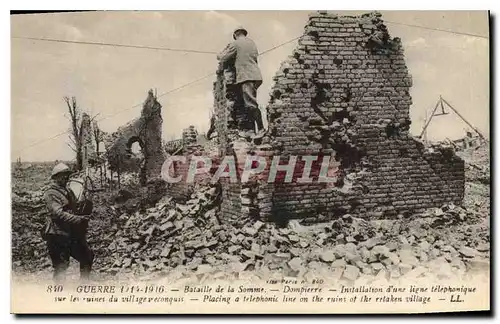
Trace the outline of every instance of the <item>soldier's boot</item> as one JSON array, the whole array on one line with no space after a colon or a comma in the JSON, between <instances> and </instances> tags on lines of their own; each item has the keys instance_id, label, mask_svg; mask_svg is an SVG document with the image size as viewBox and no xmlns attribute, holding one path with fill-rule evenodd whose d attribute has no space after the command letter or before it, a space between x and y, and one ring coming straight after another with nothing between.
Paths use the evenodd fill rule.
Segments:
<instances>
[{"instance_id":1,"label":"soldier's boot","mask_svg":"<svg viewBox=\"0 0 500 324\"><path fill-rule=\"evenodd\" d=\"M83 281L89 281L90 279L90 274L91 272L94 259L94 254L86 242L85 243L83 248L84 252L83 254L78 261L80 262L80 279Z\"/></svg>"},{"instance_id":2,"label":"soldier's boot","mask_svg":"<svg viewBox=\"0 0 500 324\"><path fill-rule=\"evenodd\" d=\"M80 265L80 277L81 281L90 281L91 265Z\"/></svg>"},{"instance_id":3,"label":"soldier's boot","mask_svg":"<svg viewBox=\"0 0 500 324\"><path fill-rule=\"evenodd\" d=\"M66 272L69 266L69 259L68 261L64 260L60 260L62 261L55 263L53 267L54 269L53 275L53 279L55 283L62 283L65 281L66 277Z\"/></svg>"}]
</instances>

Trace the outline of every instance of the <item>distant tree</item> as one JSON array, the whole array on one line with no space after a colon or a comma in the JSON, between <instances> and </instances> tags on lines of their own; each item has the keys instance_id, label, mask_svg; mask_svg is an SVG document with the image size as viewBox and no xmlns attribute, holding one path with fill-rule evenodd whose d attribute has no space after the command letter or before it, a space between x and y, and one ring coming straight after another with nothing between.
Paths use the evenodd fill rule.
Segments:
<instances>
[{"instance_id":1,"label":"distant tree","mask_svg":"<svg viewBox=\"0 0 500 324\"><path fill-rule=\"evenodd\" d=\"M83 134L81 124L81 111L77 104L76 97L64 97L64 100L67 106L69 114L68 118L70 122L70 136L71 144L68 144L71 149L75 152L76 156L76 169L79 171L83 169L83 138Z\"/></svg>"},{"instance_id":2,"label":"distant tree","mask_svg":"<svg viewBox=\"0 0 500 324\"><path fill-rule=\"evenodd\" d=\"M102 143L106 134L100 128L98 124L97 120L93 120L92 123L92 130L93 138L95 143L96 151L96 152L99 157L100 147L100 143Z\"/></svg>"}]
</instances>

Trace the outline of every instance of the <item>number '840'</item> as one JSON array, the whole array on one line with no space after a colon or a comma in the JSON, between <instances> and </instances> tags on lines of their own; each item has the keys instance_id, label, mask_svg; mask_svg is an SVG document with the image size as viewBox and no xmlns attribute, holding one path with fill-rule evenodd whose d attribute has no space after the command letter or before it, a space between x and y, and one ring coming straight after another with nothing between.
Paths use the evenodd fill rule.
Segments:
<instances>
[{"instance_id":1,"label":"number '840'","mask_svg":"<svg viewBox=\"0 0 500 324\"><path fill-rule=\"evenodd\" d=\"M63 290L63 285L48 285L47 288L46 292L50 293L55 292L62 292Z\"/></svg>"}]
</instances>

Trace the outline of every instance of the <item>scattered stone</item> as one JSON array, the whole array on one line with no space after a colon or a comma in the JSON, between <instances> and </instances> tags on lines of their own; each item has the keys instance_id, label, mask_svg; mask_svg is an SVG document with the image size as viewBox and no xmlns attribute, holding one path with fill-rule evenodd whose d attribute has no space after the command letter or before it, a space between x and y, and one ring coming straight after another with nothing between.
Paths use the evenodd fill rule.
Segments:
<instances>
[{"instance_id":1,"label":"scattered stone","mask_svg":"<svg viewBox=\"0 0 500 324\"><path fill-rule=\"evenodd\" d=\"M333 269L334 268L345 268L347 265L346 261L343 259L338 259L334 261L333 261L331 265Z\"/></svg>"},{"instance_id":2,"label":"scattered stone","mask_svg":"<svg viewBox=\"0 0 500 324\"><path fill-rule=\"evenodd\" d=\"M201 264L197 266L196 274L205 274L211 272L213 268L212 267L211 265L207 264Z\"/></svg>"},{"instance_id":3,"label":"scattered stone","mask_svg":"<svg viewBox=\"0 0 500 324\"><path fill-rule=\"evenodd\" d=\"M252 243L251 247L251 251L255 253L256 254L260 253L261 249L260 245L259 245L256 243Z\"/></svg>"},{"instance_id":4,"label":"scattered stone","mask_svg":"<svg viewBox=\"0 0 500 324\"><path fill-rule=\"evenodd\" d=\"M255 253L253 251L245 250L241 252L241 255L245 257L245 260L249 259L253 259L255 257Z\"/></svg>"},{"instance_id":5,"label":"scattered stone","mask_svg":"<svg viewBox=\"0 0 500 324\"><path fill-rule=\"evenodd\" d=\"M392 264L396 265L400 263L400 260L397 254L392 252L390 252L386 255L389 260L390 260Z\"/></svg>"},{"instance_id":6,"label":"scattered stone","mask_svg":"<svg viewBox=\"0 0 500 324\"><path fill-rule=\"evenodd\" d=\"M257 232L266 224L258 220L253 224L253 227Z\"/></svg>"},{"instance_id":7,"label":"scattered stone","mask_svg":"<svg viewBox=\"0 0 500 324\"><path fill-rule=\"evenodd\" d=\"M371 252L376 255L379 255L386 256L390 253L391 253L389 249L384 245L376 245L378 246L374 246Z\"/></svg>"},{"instance_id":8,"label":"scattered stone","mask_svg":"<svg viewBox=\"0 0 500 324\"><path fill-rule=\"evenodd\" d=\"M277 247L273 244L269 244L271 245L267 246L266 250L268 251L266 252L273 253L274 253L278 251Z\"/></svg>"},{"instance_id":9,"label":"scattered stone","mask_svg":"<svg viewBox=\"0 0 500 324\"><path fill-rule=\"evenodd\" d=\"M216 240L212 240L208 242L205 245L206 247L211 249L215 248L218 244L218 241Z\"/></svg>"},{"instance_id":10,"label":"scattered stone","mask_svg":"<svg viewBox=\"0 0 500 324\"><path fill-rule=\"evenodd\" d=\"M479 244L476 248L477 251L480 252L489 252L490 250L490 244L482 243L483 244Z\"/></svg>"},{"instance_id":11,"label":"scattered stone","mask_svg":"<svg viewBox=\"0 0 500 324\"><path fill-rule=\"evenodd\" d=\"M247 235L251 236L252 237L256 236L257 232L257 231L254 227L250 227L246 226L248 227L243 228L243 232Z\"/></svg>"},{"instance_id":12,"label":"scattered stone","mask_svg":"<svg viewBox=\"0 0 500 324\"><path fill-rule=\"evenodd\" d=\"M418 260L413 254L411 250L403 250L399 251L399 258L401 262L407 264L415 266L418 264Z\"/></svg>"},{"instance_id":13,"label":"scattered stone","mask_svg":"<svg viewBox=\"0 0 500 324\"><path fill-rule=\"evenodd\" d=\"M362 269L368 267L368 264L362 261L356 261L354 265L360 269Z\"/></svg>"},{"instance_id":14,"label":"scattered stone","mask_svg":"<svg viewBox=\"0 0 500 324\"><path fill-rule=\"evenodd\" d=\"M355 263L362 260L361 256L359 254L355 253L347 252L345 255L345 260L350 263L352 264L356 264Z\"/></svg>"},{"instance_id":15,"label":"scattered stone","mask_svg":"<svg viewBox=\"0 0 500 324\"><path fill-rule=\"evenodd\" d=\"M353 243L346 243L345 246L345 250L350 252L354 254L356 253L356 245Z\"/></svg>"},{"instance_id":16,"label":"scattered stone","mask_svg":"<svg viewBox=\"0 0 500 324\"><path fill-rule=\"evenodd\" d=\"M336 258L341 258L345 256L346 254L346 249L344 244L339 244L335 246L333 252Z\"/></svg>"},{"instance_id":17,"label":"scattered stone","mask_svg":"<svg viewBox=\"0 0 500 324\"><path fill-rule=\"evenodd\" d=\"M402 275L404 275L412 270L413 266L409 264L401 263L399 265L398 263L399 270Z\"/></svg>"},{"instance_id":18,"label":"scattered stone","mask_svg":"<svg viewBox=\"0 0 500 324\"><path fill-rule=\"evenodd\" d=\"M326 251L324 251L320 256L320 260L324 262L332 262L336 259L334 253L330 250Z\"/></svg>"},{"instance_id":19,"label":"scattered stone","mask_svg":"<svg viewBox=\"0 0 500 324\"><path fill-rule=\"evenodd\" d=\"M382 263L377 262L375 263L371 263L370 265L374 271L376 273L377 273L381 270L386 268L385 267Z\"/></svg>"},{"instance_id":20,"label":"scattered stone","mask_svg":"<svg viewBox=\"0 0 500 324\"><path fill-rule=\"evenodd\" d=\"M480 270L482 271L490 268L490 261L487 259L481 258L476 256L475 258L465 260L466 267L471 270Z\"/></svg>"},{"instance_id":21,"label":"scattered stone","mask_svg":"<svg viewBox=\"0 0 500 324\"><path fill-rule=\"evenodd\" d=\"M322 263L315 261L311 261L308 265L309 268L312 269L319 269L323 267L323 263Z\"/></svg>"},{"instance_id":22,"label":"scattered stone","mask_svg":"<svg viewBox=\"0 0 500 324\"><path fill-rule=\"evenodd\" d=\"M288 262L288 264L293 271L297 271L297 272L303 269L302 261L301 258L297 257L294 258Z\"/></svg>"},{"instance_id":23,"label":"scattered stone","mask_svg":"<svg viewBox=\"0 0 500 324\"><path fill-rule=\"evenodd\" d=\"M464 269L465 267L465 265L463 261L458 257L455 257L451 260L450 265L453 267L455 267L459 269Z\"/></svg>"},{"instance_id":24,"label":"scattered stone","mask_svg":"<svg viewBox=\"0 0 500 324\"><path fill-rule=\"evenodd\" d=\"M433 248L434 249L430 250L429 254L429 258L434 259L439 257L440 255L441 257L441 253L439 249Z\"/></svg>"},{"instance_id":25,"label":"scattered stone","mask_svg":"<svg viewBox=\"0 0 500 324\"><path fill-rule=\"evenodd\" d=\"M346 238L346 242L351 243L357 242L357 241L353 236L349 236Z\"/></svg>"},{"instance_id":26,"label":"scattered stone","mask_svg":"<svg viewBox=\"0 0 500 324\"><path fill-rule=\"evenodd\" d=\"M424 263L428 261L429 259L429 258L426 252L422 251L421 250L419 257L421 262L425 262Z\"/></svg>"},{"instance_id":27,"label":"scattered stone","mask_svg":"<svg viewBox=\"0 0 500 324\"><path fill-rule=\"evenodd\" d=\"M288 222L288 227L292 230L298 233L302 231L302 226L300 224L297 220L293 219Z\"/></svg>"},{"instance_id":28,"label":"scattered stone","mask_svg":"<svg viewBox=\"0 0 500 324\"><path fill-rule=\"evenodd\" d=\"M391 253L392 252L393 252L397 250L398 246L398 244L396 242L392 241L385 244L385 245Z\"/></svg>"},{"instance_id":29,"label":"scattered stone","mask_svg":"<svg viewBox=\"0 0 500 324\"><path fill-rule=\"evenodd\" d=\"M367 247L363 246L359 251L360 254L362 259L364 262L368 262L371 256L371 252L369 251Z\"/></svg>"},{"instance_id":30,"label":"scattered stone","mask_svg":"<svg viewBox=\"0 0 500 324\"><path fill-rule=\"evenodd\" d=\"M359 267L358 269L357 267L350 265L346 265L346 266L343 272L342 277L349 280L354 281L357 279L360 273Z\"/></svg>"},{"instance_id":31,"label":"scattered stone","mask_svg":"<svg viewBox=\"0 0 500 324\"><path fill-rule=\"evenodd\" d=\"M389 272L389 275L391 279L396 279L401 277L401 273L399 267L395 266L391 268Z\"/></svg>"},{"instance_id":32,"label":"scattered stone","mask_svg":"<svg viewBox=\"0 0 500 324\"><path fill-rule=\"evenodd\" d=\"M168 221L167 222L161 225L159 229L164 232L169 232L173 230L174 228L175 230L175 226L172 222Z\"/></svg>"},{"instance_id":33,"label":"scattered stone","mask_svg":"<svg viewBox=\"0 0 500 324\"><path fill-rule=\"evenodd\" d=\"M452 278L453 274L451 266L449 263L443 263L441 267L439 269L437 275L438 279L448 279Z\"/></svg>"},{"instance_id":34,"label":"scattered stone","mask_svg":"<svg viewBox=\"0 0 500 324\"><path fill-rule=\"evenodd\" d=\"M371 238L364 242L364 246L368 249L371 249L378 244L380 240L377 238Z\"/></svg>"},{"instance_id":35,"label":"scattered stone","mask_svg":"<svg viewBox=\"0 0 500 324\"><path fill-rule=\"evenodd\" d=\"M427 272L427 269L421 266L418 266L413 269L414 270L409 271L406 275L406 277L413 278L417 278L421 276L422 275Z\"/></svg>"},{"instance_id":36,"label":"scattered stone","mask_svg":"<svg viewBox=\"0 0 500 324\"><path fill-rule=\"evenodd\" d=\"M171 251L171 247L167 245L168 246L165 246L160 254L161 258L162 257L168 258L170 255Z\"/></svg>"},{"instance_id":37,"label":"scattered stone","mask_svg":"<svg viewBox=\"0 0 500 324\"><path fill-rule=\"evenodd\" d=\"M422 251L427 252L430 250L431 246L431 244L425 240L424 240L420 242L419 245L422 250Z\"/></svg>"},{"instance_id":38,"label":"scattered stone","mask_svg":"<svg viewBox=\"0 0 500 324\"><path fill-rule=\"evenodd\" d=\"M460 252L460 254L468 258L472 258L478 255L478 251L472 248L464 246L464 247L461 248L459 252Z\"/></svg>"},{"instance_id":39,"label":"scattered stone","mask_svg":"<svg viewBox=\"0 0 500 324\"><path fill-rule=\"evenodd\" d=\"M453 259L453 255L452 257L451 253L444 253L443 255L444 259L448 262L451 262Z\"/></svg>"},{"instance_id":40,"label":"scattered stone","mask_svg":"<svg viewBox=\"0 0 500 324\"><path fill-rule=\"evenodd\" d=\"M380 282L382 283L387 281L389 279L389 275L388 271L384 268L380 270L375 277L375 281Z\"/></svg>"},{"instance_id":41,"label":"scattered stone","mask_svg":"<svg viewBox=\"0 0 500 324\"><path fill-rule=\"evenodd\" d=\"M372 268L368 267L363 267L362 269L362 273L368 275L374 274L373 273L373 272Z\"/></svg>"},{"instance_id":42,"label":"scattered stone","mask_svg":"<svg viewBox=\"0 0 500 324\"><path fill-rule=\"evenodd\" d=\"M455 249L450 245L445 245L440 249L444 252L450 252ZM439 245L434 245L437 247L439 247Z\"/></svg>"},{"instance_id":43,"label":"scattered stone","mask_svg":"<svg viewBox=\"0 0 500 324\"><path fill-rule=\"evenodd\" d=\"M303 253L300 249L296 248L290 248L290 253L292 256L293 257L298 257L302 255Z\"/></svg>"}]
</instances>

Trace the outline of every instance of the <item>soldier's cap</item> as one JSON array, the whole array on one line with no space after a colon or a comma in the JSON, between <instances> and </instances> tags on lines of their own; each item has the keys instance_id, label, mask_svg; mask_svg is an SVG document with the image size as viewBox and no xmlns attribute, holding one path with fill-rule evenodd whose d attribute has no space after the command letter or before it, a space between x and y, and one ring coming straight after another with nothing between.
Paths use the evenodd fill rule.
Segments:
<instances>
[{"instance_id":1,"label":"soldier's cap","mask_svg":"<svg viewBox=\"0 0 500 324\"><path fill-rule=\"evenodd\" d=\"M236 38L235 34L239 31L242 31L246 37L248 33L247 31L244 27L240 26L236 28L233 32L233 38L236 39Z\"/></svg>"},{"instance_id":2,"label":"soldier's cap","mask_svg":"<svg viewBox=\"0 0 500 324\"><path fill-rule=\"evenodd\" d=\"M72 173L71 169L67 165L63 163L58 163L53 169L51 174L51 178L54 178L56 175L65 173L70 174Z\"/></svg>"}]
</instances>

